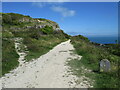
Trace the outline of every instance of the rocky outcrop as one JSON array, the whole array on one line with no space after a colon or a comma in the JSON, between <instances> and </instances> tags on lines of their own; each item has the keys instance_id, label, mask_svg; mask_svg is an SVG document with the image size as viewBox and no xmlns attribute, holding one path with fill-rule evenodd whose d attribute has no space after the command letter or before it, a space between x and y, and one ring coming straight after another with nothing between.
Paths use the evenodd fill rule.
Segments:
<instances>
[{"instance_id":1,"label":"rocky outcrop","mask_svg":"<svg viewBox=\"0 0 120 90\"><path fill-rule=\"evenodd\" d=\"M11 23L11 26L9 26L11 30L20 30L32 28L37 28L35 29L44 28L46 25L51 26L52 26L54 30L60 30L60 29L59 25L55 22L47 19L37 18L31 18L30 16L20 15L22 14L10 13L2 13L3 19L3 25L7 25L6 24L10 25Z\"/></svg>"}]
</instances>

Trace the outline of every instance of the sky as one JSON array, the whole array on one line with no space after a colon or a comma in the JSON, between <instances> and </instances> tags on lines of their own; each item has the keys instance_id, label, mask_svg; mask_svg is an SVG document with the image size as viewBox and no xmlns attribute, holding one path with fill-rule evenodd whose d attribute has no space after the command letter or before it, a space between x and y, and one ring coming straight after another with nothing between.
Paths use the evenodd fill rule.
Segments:
<instances>
[{"instance_id":1,"label":"sky","mask_svg":"<svg viewBox=\"0 0 120 90\"><path fill-rule=\"evenodd\" d=\"M43 18L51 20L57 22L62 30L67 33L71 35L75 35L82 34L80 35L95 37L95 36L104 37L106 36L107 37L117 36L118 34L118 3L116 2L3 2L2 5L2 12L5 13L17 13L30 16L33 18Z\"/></svg>"}]
</instances>

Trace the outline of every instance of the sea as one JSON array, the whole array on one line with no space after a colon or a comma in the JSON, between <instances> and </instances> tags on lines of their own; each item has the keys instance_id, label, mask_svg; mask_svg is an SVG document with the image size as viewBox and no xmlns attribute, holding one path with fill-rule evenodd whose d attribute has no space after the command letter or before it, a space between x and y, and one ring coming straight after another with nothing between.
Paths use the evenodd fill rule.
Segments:
<instances>
[{"instance_id":1,"label":"sea","mask_svg":"<svg viewBox=\"0 0 120 90\"><path fill-rule=\"evenodd\" d=\"M118 40L118 35L116 36L84 36L83 34L83 36L88 38L91 42L94 42L100 44L116 44L116 40ZM71 32L73 33L66 33L72 36L80 35L77 33ZM120 36L119 39L120 40ZM120 43L120 41L118 42Z\"/></svg>"},{"instance_id":2,"label":"sea","mask_svg":"<svg viewBox=\"0 0 120 90\"><path fill-rule=\"evenodd\" d=\"M117 39L118 41L118 37L87 37L90 41L101 44L115 44L116 42Z\"/></svg>"}]
</instances>

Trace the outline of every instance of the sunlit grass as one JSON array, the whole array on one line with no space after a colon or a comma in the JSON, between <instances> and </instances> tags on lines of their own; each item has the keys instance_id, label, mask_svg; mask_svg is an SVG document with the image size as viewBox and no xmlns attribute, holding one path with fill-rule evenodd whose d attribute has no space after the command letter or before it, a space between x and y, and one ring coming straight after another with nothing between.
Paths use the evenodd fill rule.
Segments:
<instances>
[{"instance_id":1,"label":"sunlit grass","mask_svg":"<svg viewBox=\"0 0 120 90\"><path fill-rule=\"evenodd\" d=\"M118 69L119 69L118 66L118 62L120 59L120 57L113 54L103 47L98 46L100 45L95 45L87 40L88 39L83 39L83 36L82 38L78 36L71 38L71 42L74 46L76 50L74 51L78 54L83 56L82 57L80 61L76 60L71 60L69 65L74 69L73 72L75 72L76 75L79 76L81 75L81 72L75 70L78 68L81 69L81 66L85 66L84 67L89 69L93 72L89 73L89 72L84 75L90 78L90 79L95 80L94 87L97 88L119 88L118 82L119 84ZM111 71L107 73L101 72L98 70L100 69L99 64L100 60L102 60L103 59L108 59L111 63Z\"/></svg>"}]
</instances>

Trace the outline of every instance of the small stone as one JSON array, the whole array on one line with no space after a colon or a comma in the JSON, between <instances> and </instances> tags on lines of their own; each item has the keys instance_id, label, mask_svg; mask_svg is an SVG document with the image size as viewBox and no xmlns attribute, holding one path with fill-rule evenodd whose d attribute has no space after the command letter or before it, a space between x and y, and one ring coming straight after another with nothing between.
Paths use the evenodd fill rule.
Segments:
<instances>
[{"instance_id":1,"label":"small stone","mask_svg":"<svg viewBox=\"0 0 120 90\"><path fill-rule=\"evenodd\" d=\"M110 61L106 59L104 59L100 61L100 72L109 72L111 68L110 65Z\"/></svg>"}]
</instances>

